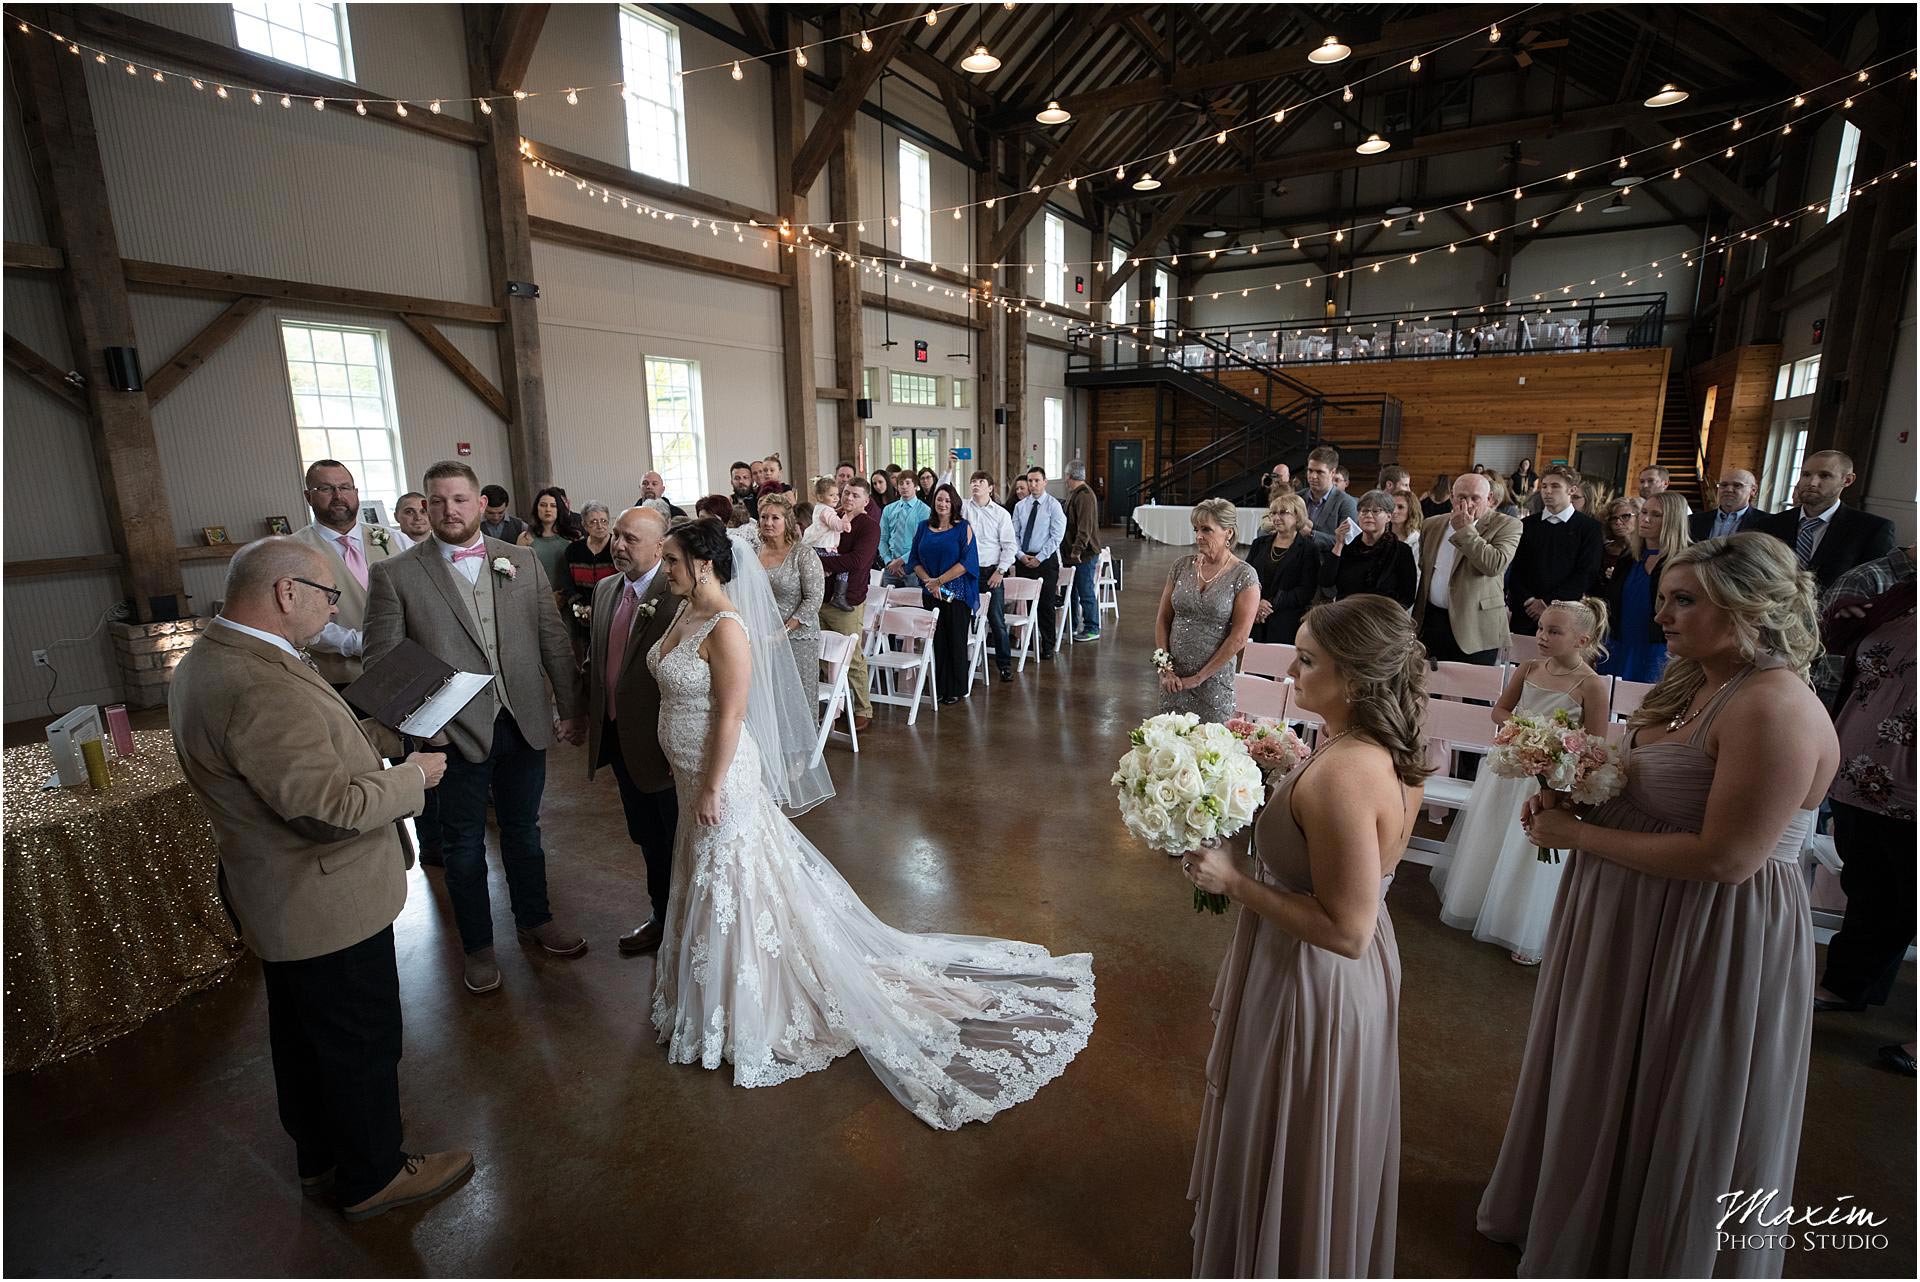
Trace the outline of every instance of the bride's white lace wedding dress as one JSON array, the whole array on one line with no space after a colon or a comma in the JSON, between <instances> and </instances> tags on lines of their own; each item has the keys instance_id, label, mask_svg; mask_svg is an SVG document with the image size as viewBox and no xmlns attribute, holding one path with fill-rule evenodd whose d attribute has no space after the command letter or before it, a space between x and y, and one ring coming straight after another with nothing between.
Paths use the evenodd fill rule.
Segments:
<instances>
[{"instance_id":1,"label":"bride's white lace wedding dress","mask_svg":"<svg viewBox=\"0 0 1920 1282\"><path fill-rule=\"evenodd\" d=\"M877 919L778 807L762 776L759 746L746 724L719 790L720 823L703 828L694 816L711 724L710 667L697 650L715 626L745 626L728 610L682 639L663 657L659 642L645 656L662 692L658 735L678 781L680 811L670 896L651 1009L652 1022L672 1061L714 1068L731 1061L740 1087L770 1086L821 1068L857 1047L895 1098L937 1129L955 1129L1029 1099L1086 1045L1095 1019L1091 954L1054 957L1037 945L993 938L900 932Z\"/></svg>"}]
</instances>

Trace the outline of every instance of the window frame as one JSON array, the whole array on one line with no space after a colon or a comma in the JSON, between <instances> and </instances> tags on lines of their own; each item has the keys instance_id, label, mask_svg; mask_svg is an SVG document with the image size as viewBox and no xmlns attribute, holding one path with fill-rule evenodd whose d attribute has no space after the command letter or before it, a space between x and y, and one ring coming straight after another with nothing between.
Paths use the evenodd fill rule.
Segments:
<instances>
[{"instance_id":1,"label":"window frame","mask_svg":"<svg viewBox=\"0 0 1920 1282\"><path fill-rule=\"evenodd\" d=\"M888 369L888 404L918 408L942 408L946 405L941 386L942 380L941 375L913 370L900 370ZM903 396L903 391L917 387L919 380L924 380L924 393L930 399L917 399L910 395ZM912 380L905 384L899 380Z\"/></svg>"},{"instance_id":2,"label":"window frame","mask_svg":"<svg viewBox=\"0 0 1920 1282\"><path fill-rule=\"evenodd\" d=\"M1050 480L1063 474L1064 462L1065 427L1064 398L1045 395L1042 399L1042 419L1041 464Z\"/></svg>"},{"instance_id":3,"label":"window frame","mask_svg":"<svg viewBox=\"0 0 1920 1282\"><path fill-rule=\"evenodd\" d=\"M900 251L904 259L933 263L933 222L931 214L931 157L928 151L904 138L898 138L896 150L899 184L897 211L901 232ZM908 162L911 158L914 164L913 186L921 204L909 206L909 185ZM910 230L918 243L910 248L908 240ZM925 252L914 252L916 248Z\"/></svg>"},{"instance_id":4,"label":"window frame","mask_svg":"<svg viewBox=\"0 0 1920 1282\"><path fill-rule=\"evenodd\" d=\"M1774 401L1788 399L1788 390L1791 384L1793 369L1793 361L1785 361L1778 366L1774 391Z\"/></svg>"},{"instance_id":5,"label":"window frame","mask_svg":"<svg viewBox=\"0 0 1920 1282\"><path fill-rule=\"evenodd\" d=\"M1064 279L1066 273L1065 254L1065 219L1048 209L1043 215L1043 258L1045 277L1043 284L1043 297L1045 302L1057 306L1065 306Z\"/></svg>"},{"instance_id":6,"label":"window frame","mask_svg":"<svg viewBox=\"0 0 1920 1282\"><path fill-rule=\"evenodd\" d=\"M338 1L326 5L332 12L340 66L337 71L315 66L308 60L296 60L283 57L273 50L270 37L266 48L259 48L243 42L241 17L257 19L269 28L269 37L272 29L294 30L283 22L276 22L271 15L274 5L292 3L303 11L307 6L321 4L326 0L261 0L265 15L243 14L237 4L227 5L235 48L289 66L294 66L313 73L350 82L355 79L351 34L346 4ZM303 23L299 30L303 52L308 52L307 44L312 38Z\"/></svg>"},{"instance_id":7,"label":"window frame","mask_svg":"<svg viewBox=\"0 0 1920 1282\"><path fill-rule=\"evenodd\" d=\"M276 330L279 338L282 380L288 395L288 415L295 434L294 446L302 471L319 459L334 458L353 471L363 507L368 500L380 501L391 520L400 494L407 491L408 483L393 374L390 333L383 327L304 319L291 316L276 317ZM373 343L383 423L376 428L357 423L328 424L323 421L302 425L298 399L305 394L293 387L293 364L298 359L314 368L317 381L319 366L337 364L311 356L296 359L288 344L289 329L298 329L308 336L310 354L312 335L317 332L366 335ZM333 445L332 433L377 431L385 433L393 476L392 492L368 487L367 454L357 446L350 459ZM321 431L329 437L326 451L310 458L300 436L303 431ZM337 363L350 370L362 364L345 358L343 337L343 360ZM317 403L329 399L317 387L311 395ZM354 395L350 387L344 397L351 402Z\"/></svg>"},{"instance_id":8,"label":"window frame","mask_svg":"<svg viewBox=\"0 0 1920 1282\"><path fill-rule=\"evenodd\" d=\"M1789 387L1789 399L1816 394L1818 389L1821 361L1821 354L1815 353L1793 362L1791 381Z\"/></svg>"},{"instance_id":9,"label":"window frame","mask_svg":"<svg viewBox=\"0 0 1920 1282\"><path fill-rule=\"evenodd\" d=\"M1850 207L1853 181L1861 132L1851 121L1844 121L1825 220L1828 224L1840 217Z\"/></svg>"},{"instance_id":10,"label":"window frame","mask_svg":"<svg viewBox=\"0 0 1920 1282\"><path fill-rule=\"evenodd\" d=\"M650 469L661 473L667 485L667 498L688 506L704 493L704 479L707 475L703 407L702 363L698 359L666 355L644 354L642 371L645 388L643 405L647 423ZM688 370L687 388L690 428L661 429L655 423L654 369L656 365L682 367ZM674 477L661 464L662 449L658 437L664 432L691 436L693 447L690 486L685 492L676 494L676 477L681 474L676 466Z\"/></svg>"},{"instance_id":11,"label":"window frame","mask_svg":"<svg viewBox=\"0 0 1920 1282\"><path fill-rule=\"evenodd\" d=\"M690 185L688 162L687 128L679 27L631 4L620 4L618 8L618 48L622 80L623 126L625 131L628 167L638 172L683 186ZM636 68L628 64L626 55L631 43L627 34L629 21L659 30L665 36L667 64L663 72L668 91L666 102L638 94L630 87L637 82L644 83L651 77L635 74ZM635 107L641 104L668 113L673 120L675 173L662 173L649 165L650 155L636 154Z\"/></svg>"},{"instance_id":12,"label":"window frame","mask_svg":"<svg viewBox=\"0 0 1920 1282\"><path fill-rule=\"evenodd\" d=\"M1127 291L1130 281L1123 281L1109 296L1107 305L1108 309L1108 323L1118 325L1128 324L1127 309L1128 304ZM1112 260L1108 268L1109 279L1127 263L1128 251L1116 245L1112 251ZM1054 474L1049 470L1049 476Z\"/></svg>"}]
</instances>

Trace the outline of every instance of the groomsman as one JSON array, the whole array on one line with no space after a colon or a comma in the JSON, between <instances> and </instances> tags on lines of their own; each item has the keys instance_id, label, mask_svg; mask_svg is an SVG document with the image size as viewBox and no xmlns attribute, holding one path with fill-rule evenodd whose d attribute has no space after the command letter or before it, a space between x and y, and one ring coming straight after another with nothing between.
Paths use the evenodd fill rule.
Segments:
<instances>
[{"instance_id":1,"label":"groomsman","mask_svg":"<svg viewBox=\"0 0 1920 1282\"><path fill-rule=\"evenodd\" d=\"M1535 487L1543 505L1540 513L1522 520L1522 533L1507 582L1511 632L1535 636L1539 617L1554 601L1582 599L1598 574L1604 551L1604 531L1598 519L1573 509L1570 496L1578 475L1565 466L1553 466L1541 475Z\"/></svg>"},{"instance_id":2,"label":"groomsman","mask_svg":"<svg viewBox=\"0 0 1920 1282\"><path fill-rule=\"evenodd\" d=\"M371 565L403 551L388 528L360 523L360 498L353 473L337 460L325 459L311 464L305 475L305 495L314 520L292 536L330 555L341 592L336 620L328 623L311 647L312 659L323 677L338 689L358 678L362 671L363 630Z\"/></svg>"},{"instance_id":3,"label":"groomsman","mask_svg":"<svg viewBox=\"0 0 1920 1282\"><path fill-rule=\"evenodd\" d=\"M556 736L573 743L582 742L581 679L549 583L531 549L482 536L483 501L475 473L463 462L444 461L427 470L424 483L434 538L375 567L366 622L366 660L373 664L407 637L459 670L491 674L496 678L462 709L441 735L451 743L446 774L438 789L447 886L466 957L463 982L474 993L492 992L502 983L494 952L485 845L489 794L501 834L501 855L519 935L555 956L574 957L587 951L585 938L555 921L549 907L539 821L548 747Z\"/></svg>"},{"instance_id":4,"label":"groomsman","mask_svg":"<svg viewBox=\"0 0 1920 1282\"><path fill-rule=\"evenodd\" d=\"M1489 477L1470 471L1455 478L1451 492L1451 512L1428 519L1423 525L1420 544L1422 590L1415 604L1414 624L1432 660L1492 665L1510 637L1503 584L1521 539L1521 521L1492 509Z\"/></svg>"},{"instance_id":5,"label":"groomsman","mask_svg":"<svg viewBox=\"0 0 1920 1282\"><path fill-rule=\"evenodd\" d=\"M402 1050L402 1015L392 923L406 901L408 852L396 821L416 812L446 765L442 754L421 751L388 769L372 737L385 729L361 722L300 651L329 623L346 581L329 555L287 536L262 539L239 550L229 563L222 611L178 666L169 691L169 719L182 771L212 825L219 854L219 891L249 951L262 960L279 1118L294 1145L303 1193L336 1199L349 1219L360 1220L439 1194L473 1168L472 1155L461 1150L416 1155L405 1152L397 1072Z\"/></svg>"},{"instance_id":6,"label":"groomsman","mask_svg":"<svg viewBox=\"0 0 1920 1282\"><path fill-rule=\"evenodd\" d=\"M1013 518L1016 541L1015 575L1019 577L1041 580L1042 586L1038 609L1039 656L1042 661L1051 661L1056 634L1058 601L1059 551L1068 529L1065 508L1048 492L1046 472L1037 464L1027 471L1028 496L1017 503Z\"/></svg>"},{"instance_id":7,"label":"groomsman","mask_svg":"<svg viewBox=\"0 0 1920 1282\"><path fill-rule=\"evenodd\" d=\"M612 768L631 840L641 850L646 868L651 917L617 942L622 956L656 949L661 943L671 880L671 862L676 835L678 799L670 766L657 737L660 691L646 663L647 652L669 629L676 607L659 564L669 522L656 508L637 507L624 510L612 528L609 551L619 573L599 581L593 594L588 671L588 779L603 765Z\"/></svg>"},{"instance_id":8,"label":"groomsman","mask_svg":"<svg viewBox=\"0 0 1920 1282\"><path fill-rule=\"evenodd\" d=\"M1856 481L1853 459L1839 451L1826 450L1804 458L1795 492L1796 505L1764 519L1756 528L1777 537L1794 549L1801 568L1811 570L1822 592L1848 570L1888 555L1894 547L1894 526L1885 518L1842 506L1841 495Z\"/></svg>"},{"instance_id":9,"label":"groomsman","mask_svg":"<svg viewBox=\"0 0 1920 1282\"><path fill-rule=\"evenodd\" d=\"M398 533L399 550L403 551L431 537L431 526L426 513L426 495L411 491L399 496L395 510L395 523Z\"/></svg>"},{"instance_id":10,"label":"groomsman","mask_svg":"<svg viewBox=\"0 0 1920 1282\"><path fill-rule=\"evenodd\" d=\"M1757 490L1757 483L1752 473L1743 469L1733 468L1724 470L1716 486L1716 504L1713 509L1694 514L1690 519L1690 537L1695 543L1756 528L1770 514L1751 506Z\"/></svg>"}]
</instances>

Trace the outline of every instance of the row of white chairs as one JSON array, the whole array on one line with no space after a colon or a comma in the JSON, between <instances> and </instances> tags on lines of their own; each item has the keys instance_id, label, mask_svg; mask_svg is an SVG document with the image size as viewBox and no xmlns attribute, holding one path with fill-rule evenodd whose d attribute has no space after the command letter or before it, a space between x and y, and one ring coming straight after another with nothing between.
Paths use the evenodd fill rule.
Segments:
<instances>
[{"instance_id":1,"label":"row of white chairs","mask_svg":"<svg viewBox=\"0 0 1920 1282\"><path fill-rule=\"evenodd\" d=\"M1522 659L1515 658L1505 663L1485 666L1455 662L1440 662L1429 670L1428 695L1449 700L1473 700L1488 704L1497 703L1511 675L1511 668ZM1249 642L1240 656L1240 673L1277 682L1284 679L1295 658L1295 647L1290 644ZM1623 723L1641 704L1653 685L1611 676L1608 680L1610 721Z\"/></svg>"}]
</instances>

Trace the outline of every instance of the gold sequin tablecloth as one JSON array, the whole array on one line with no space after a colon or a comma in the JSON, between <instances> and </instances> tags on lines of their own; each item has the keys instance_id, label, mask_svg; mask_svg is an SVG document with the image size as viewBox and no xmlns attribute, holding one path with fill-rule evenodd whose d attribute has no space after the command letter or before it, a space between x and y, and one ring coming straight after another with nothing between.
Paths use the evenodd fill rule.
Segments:
<instances>
[{"instance_id":1,"label":"gold sequin tablecloth","mask_svg":"<svg viewBox=\"0 0 1920 1282\"><path fill-rule=\"evenodd\" d=\"M218 893L216 848L208 820L183 779L167 729L136 731L136 754L127 760L110 759L111 786L98 792L86 787L41 791L53 764L45 743L8 749L4 755L4 1068L7 1073L38 1068L102 1044L227 974L244 953Z\"/></svg>"}]
</instances>

